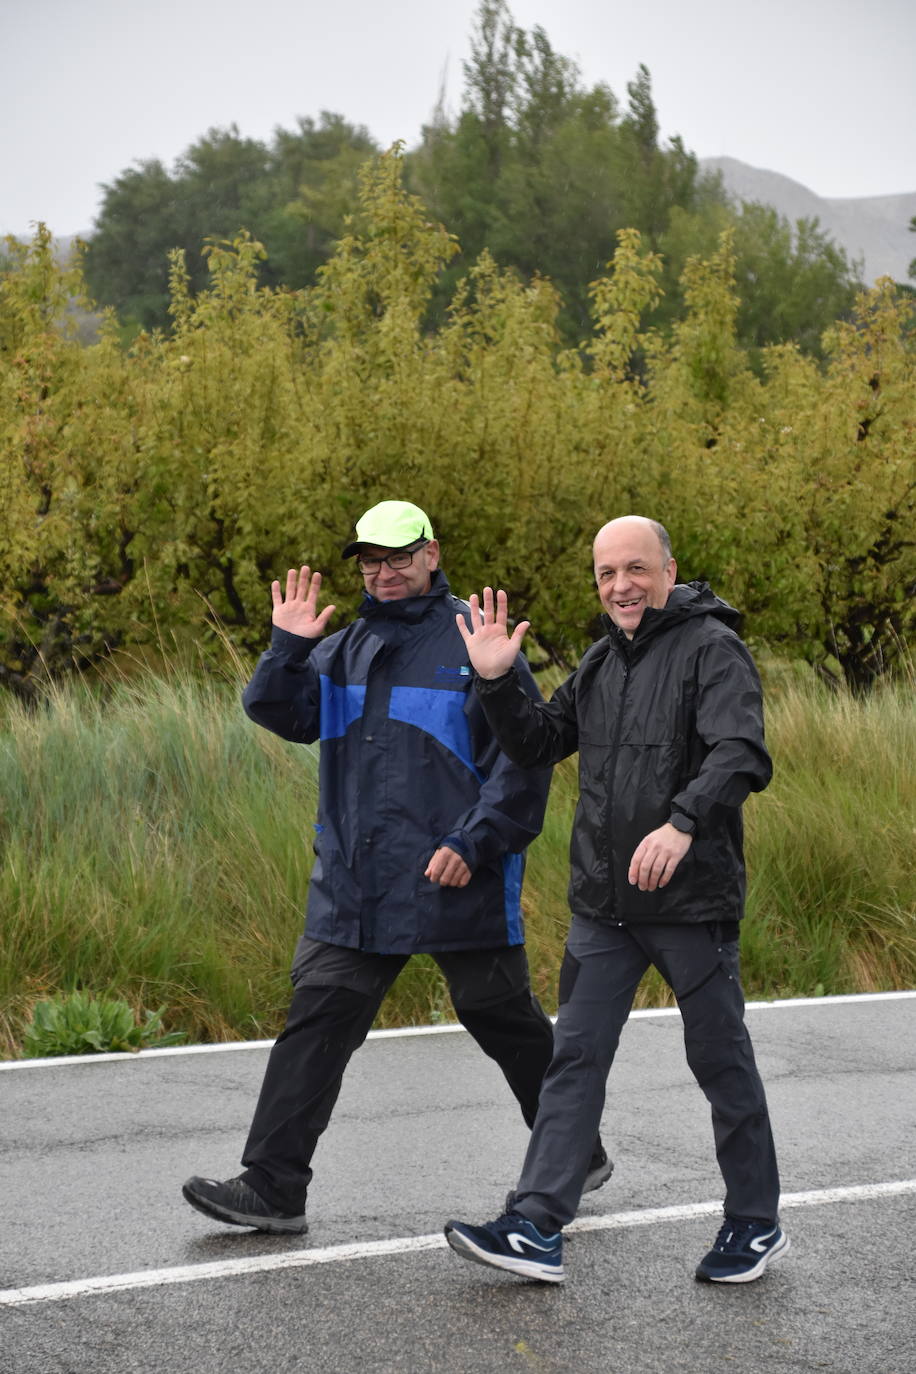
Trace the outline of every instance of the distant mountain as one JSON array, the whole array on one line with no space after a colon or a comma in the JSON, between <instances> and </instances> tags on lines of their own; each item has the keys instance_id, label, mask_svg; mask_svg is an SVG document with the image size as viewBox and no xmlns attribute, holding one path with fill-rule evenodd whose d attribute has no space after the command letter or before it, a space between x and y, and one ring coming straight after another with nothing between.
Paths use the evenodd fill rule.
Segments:
<instances>
[{"instance_id":1,"label":"distant mountain","mask_svg":"<svg viewBox=\"0 0 916 1374\"><path fill-rule=\"evenodd\" d=\"M908 265L916 256L916 234L909 232L909 221L916 213L916 192L878 197L830 199L820 197L801 184L779 173L752 167L732 157L701 159L700 166L704 171L721 173L725 191L735 199L770 205L793 224L798 220L817 218L821 227L846 253L850 262L863 258L862 277L868 285L881 275L888 275L900 282L908 282Z\"/></svg>"}]
</instances>

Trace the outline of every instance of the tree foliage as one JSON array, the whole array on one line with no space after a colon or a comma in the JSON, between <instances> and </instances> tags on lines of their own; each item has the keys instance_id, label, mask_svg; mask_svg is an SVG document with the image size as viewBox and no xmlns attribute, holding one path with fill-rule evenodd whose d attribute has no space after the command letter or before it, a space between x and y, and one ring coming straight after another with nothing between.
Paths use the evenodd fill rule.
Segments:
<instances>
[{"instance_id":1,"label":"tree foliage","mask_svg":"<svg viewBox=\"0 0 916 1374\"><path fill-rule=\"evenodd\" d=\"M171 172L156 160L128 169L104 189L103 203L85 256L88 286L99 303L114 306L123 322L149 330L168 326L169 288L169 254L177 248L184 252L192 291L201 290L208 281L208 266L202 246L208 239L231 239L246 229L268 247L270 257L263 260L261 281L296 288L313 281L317 267L327 259L347 217L356 204L358 166L376 150L365 128L350 125L338 115L323 112L318 122L301 118L295 131L276 130L272 145L241 137L237 128L211 129L179 158Z\"/></svg>"},{"instance_id":2,"label":"tree foliage","mask_svg":"<svg viewBox=\"0 0 916 1374\"><path fill-rule=\"evenodd\" d=\"M440 107L406 161L408 184L456 236L460 249L436 284L427 309L427 325L441 326L458 284L486 249L501 268L513 267L526 281L546 275L561 293L557 327L565 344L579 343L590 334L589 287L614 252L617 233L636 228L649 248L663 253L663 292L650 323L668 328L682 313L681 277L688 257L712 255L721 232L732 226L741 305L737 319L738 339L752 349L790 340L817 354L823 330L853 307L856 267L812 222L791 226L763 206L731 207L719 178L701 174L696 158L678 136L662 143L649 70L640 65L621 102L603 82L587 87L576 64L555 50L541 26L526 32L516 24L505 0L480 0L459 114L450 119ZM97 301L114 306L129 338L142 329L169 328L169 251L183 249L192 295L206 286L209 274L202 245L248 232L268 250L259 267L259 283L296 289L313 285L357 205L357 168L376 151L367 131L325 111L318 122L302 118L291 132L277 128L270 143L244 138L236 127L210 129L169 169L156 160L129 167L107 187L86 257L88 287Z\"/></svg>"},{"instance_id":3,"label":"tree foliage","mask_svg":"<svg viewBox=\"0 0 916 1374\"><path fill-rule=\"evenodd\" d=\"M737 337L756 365L760 361L759 350L771 344L794 343L804 352L822 358L822 332L840 318L850 318L857 291L857 264L850 265L843 250L837 247L813 220L800 219L794 226L770 206L745 202L736 210L711 202L694 214L674 205L659 243L666 260L664 283L670 303L656 315L656 322L669 322L679 314L679 295L672 283L680 277L689 258L711 256L723 232L731 230L735 264L735 285L740 299L735 323Z\"/></svg>"},{"instance_id":4,"label":"tree foliage","mask_svg":"<svg viewBox=\"0 0 916 1374\"><path fill-rule=\"evenodd\" d=\"M679 136L662 144L649 71L640 65L622 108L607 85L584 86L577 65L554 51L543 28L526 33L515 25L506 0L481 0L460 114L450 121L439 111L408 160L408 178L434 213L457 235L462 251L440 285L433 314L440 319L455 281L486 248L502 267L515 267L527 280L538 274L549 277L561 293L558 327L566 343L578 342L590 334L589 286L614 252L618 232L635 227L649 248L664 252L663 292L650 323L669 326L682 313L681 277L688 257L711 254L723 230L732 227L742 305L737 318L738 339L751 348L793 340L805 351L817 351L822 330L853 307L856 269L814 223L789 224L766 206L732 207L718 177L705 176Z\"/></svg>"},{"instance_id":5,"label":"tree foliage","mask_svg":"<svg viewBox=\"0 0 916 1374\"><path fill-rule=\"evenodd\" d=\"M485 251L469 266L439 331L425 328L432 296L458 251L455 239L404 186L402 154L397 149L363 168L358 209L313 286L294 292L263 284L264 248L246 233L207 247L208 284L194 293L183 253L171 257L171 333L142 334L125 350L110 312L97 342L83 347L68 332L68 302L80 290L79 270L56 265L44 228L29 247L10 245L10 267L0 279L0 443L4 496L0 516L0 676L26 694L42 674L87 668L120 647L135 652L170 636L219 651L217 628L243 651L255 652L267 638L270 580L303 561L322 569L341 618L355 607L361 587L338 554L360 512L385 496L408 496L432 513L454 588L464 594L488 581L506 587L513 609L531 619L544 655L572 663L590 639L597 608L590 575L590 538L603 520L630 511L651 514L670 526L683 578L704 577L747 613L747 633L864 687L892 664L912 631L916 588L916 396L911 305L886 281L859 296L853 317L829 331L822 367L791 344L763 347L756 371L738 337L738 262L730 229L707 255L687 258L679 285L685 310L668 331L650 326L664 287L665 259L633 228L619 231L614 258L589 287L592 331L578 348L561 346L559 292L543 278L526 281Z\"/></svg>"},{"instance_id":6,"label":"tree foliage","mask_svg":"<svg viewBox=\"0 0 916 1374\"><path fill-rule=\"evenodd\" d=\"M611 90L604 83L586 89L576 64L554 51L542 27L527 33L515 25L505 0L482 0L470 59L465 65L465 90L462 110L454 122L440 115L424 132L422 145L409 159L407 176L432 210L455 232L464 253L442 284L443 302L452 283L486 248L501 266L513 266L526 278L544 274L560 289L562 304L558 324L569 342L585 336L589 328L588 285L613 253L616 232L625 227L637 227L655 247L674 204L693 211L715 190L699 174L696 158L676 139L666 148L660 147L649 73L643 66L628 88L629 104L623 115Z\"/></svg>"}]
</instances>

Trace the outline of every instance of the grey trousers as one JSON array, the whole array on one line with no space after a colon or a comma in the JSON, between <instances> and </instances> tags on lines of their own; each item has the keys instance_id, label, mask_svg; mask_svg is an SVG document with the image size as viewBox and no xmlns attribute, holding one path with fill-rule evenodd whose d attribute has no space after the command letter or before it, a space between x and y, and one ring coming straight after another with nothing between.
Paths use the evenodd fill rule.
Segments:
<instances>
[{"instance_id":1,"label":"grey trousers","mask_svg":"<svg viewBox=\"0 0 916 1374\"><path fill-rule=\"evenodd\" d=\"M605 1100L606 1080L640 979L653 964L672 988L682 1015L688 1064L710 1104L717 1159L726 1185L725 1210L733 1217L774 1222L778 1216L779 1178L765 1095L744 1021L744 999L739 976L738 943L733 931L716 924L637 926L608 926L573 918L560 977L560 1003L554 1038L554 1055L541 1091L537 1116L516 1194L515 1209L544 1231L555 1232L575 1216Z\"/></svg>"}]
</instances>

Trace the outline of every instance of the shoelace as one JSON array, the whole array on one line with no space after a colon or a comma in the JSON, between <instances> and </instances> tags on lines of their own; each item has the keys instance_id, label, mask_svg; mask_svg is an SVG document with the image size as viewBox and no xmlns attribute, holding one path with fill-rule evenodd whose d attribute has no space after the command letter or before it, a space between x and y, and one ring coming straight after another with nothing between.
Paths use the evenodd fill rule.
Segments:
<instances>
[{"instance_id":1,"label":"shoelace","mask_svg":"<svg viewBox=\"0 0 916 1374\"><path fill-rule=\"evenodd\" d=\"M755 1223L741 1222L726 1218L717 1236L713 1249L723 1253L729 1253L743 1250L750 1235L757 1229Z\"/></svg>"},{"instance_id":2,"label":"shoelace","mask_svg":"<svg viewBox=\"0 0 916 1374\"><path fill-rule=\"evenodd\" d=\"M516 1230L530 1226L541 1239L548 1242L557 1238L553 1235L545 1235L526 1218L518 1213L508 1212L491 1224L492 1228L501 1235Z\"/></svg>"},{"instance_id":3,"label":"shoelace","mask_svg":"<svg viewBox=\"0 0 916 1374\"><path fill-rule=\"evenodd\" d=\"M511 1212L507 1212L495 1220L492 1224L494 1228L501 1233L516 1229L521 1225L525 1224L527 1220L517 1213Z\"/></svg>"}]
</instances>

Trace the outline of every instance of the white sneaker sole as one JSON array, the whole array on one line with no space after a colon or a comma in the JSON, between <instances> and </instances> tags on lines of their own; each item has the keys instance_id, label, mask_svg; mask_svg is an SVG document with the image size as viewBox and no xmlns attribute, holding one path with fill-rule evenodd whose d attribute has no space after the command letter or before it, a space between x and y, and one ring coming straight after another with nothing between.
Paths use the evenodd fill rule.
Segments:
<instances>
[{"instance_id":1,"label":"white sneaker sole","mask_svg":"<svg viewBox=\"0 0 916 1374\"><path fill-rule=\"evenodd\" d=\"M791 1247L788 1237L784 1232L781 1239L768 1251L762 1255L759 1261L753 1268L742 1273L733 1275L713 1276L698 1273L697 1277L702 1281L716 1283L743 1283L752 1281L760 1277L764 1272L769 1263L785 1255Z\"/></svg>"},{"instance_id":2,"label":"white sneaker sole","mask_svg":"<svg viewBox=\"0 0 916 1374\"><path fill-rule=\"evenodd\" d=\"M516 1258L494 1254L484 1249L469 1237L456 1230L446 1229L445 1234L449 1246L462 1257L483 1265L507 1271L522 1277L550 1283L560 1283L565 1281L565 1274L562 1266L549 1266L536 1260L527 1260L522 1257Z\"/></svg>"}]
</instances>

